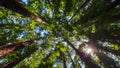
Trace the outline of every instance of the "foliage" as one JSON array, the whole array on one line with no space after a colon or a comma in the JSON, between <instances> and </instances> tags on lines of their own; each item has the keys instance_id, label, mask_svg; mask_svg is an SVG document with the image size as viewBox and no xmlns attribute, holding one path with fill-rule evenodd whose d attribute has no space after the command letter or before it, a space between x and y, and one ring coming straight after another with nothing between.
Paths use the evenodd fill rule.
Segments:
<instances>
[{"instance_id":1,"label":"foliage","mask_svg":"<svg viewBox=\"0 0 120 68\"><path fill-rule=\"evenodd\" d=\"M24 0L20 2L24 5L25 9L26 8L37 16L46 21L47 21L48 24L42 24L39 22L37 22L29 17L25 17L25 15L24 14L20 14L11 10L4 8L6 7L0 6L0 49L1 51L4 46L5 48L9 44L17 43L18 42L22 42L33 39L37 38L41 39L35 43L32 44L27 47L25 47L21 50L11 53L5 56L0 58L0 67L3 67L12 62L17 62L16 58L17 60L24 56L24 60L23 58L18 64L14 65L14 68L24 68L22 67L29 68L81 68L90 68L89 64L90 64L94 65L99 67L97 68L114 68L113 65L117 68L119 68L120 66L120 1L118 0ZM83 49L88 46L94 49L92 54L87 54L83 51L80 51ZM28 56L24 55L28 53ZM113 63L111 62L109 61L113 61ZM80 58L83 57L85 58ZM105 59L107 60L102 60Z\"/></svg>"}]
</instances>

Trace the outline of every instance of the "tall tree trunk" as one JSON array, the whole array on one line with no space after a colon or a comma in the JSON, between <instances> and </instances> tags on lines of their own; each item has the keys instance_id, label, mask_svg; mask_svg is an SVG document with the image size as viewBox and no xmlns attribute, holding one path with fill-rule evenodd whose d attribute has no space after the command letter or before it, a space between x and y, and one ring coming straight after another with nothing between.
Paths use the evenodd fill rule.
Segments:
<instances>
[{"instance_id":1,"label":"tall tree trunk","mask_svg":"<svg viewBox=\"0 0 120 68\"><path fill-rule=\"evenodd\" d=\"M65 38L65 42L67 42L75 51L79 56L84 63L89 67L87 68L101 68L93 62L92 61L91 57L90 56L86 56L84 52L80 51L76 48L75 48L73 44L71 43L66 39Z\"/></svg>"},{"instance_id":2,"label":"tall tree trunk","mask_svg":"<svg viewBox=\"0 0 120 68\"><path fill-rule=\"evenodd\" d=\"M34 49L30 51L25 53L22 57L20 57L16 60L10 63L6 64L3 68L12 68L23 60L28 57L38 49L39 48L34 48Z\"/></svg>"},{"instance_id":3,"label":"tall tree trunk","mask_svg":"<svg viewBox=\"0 0 120 68\"><path fill-rule=\"evenodd\" d=\"M71 68L76 68L75 64L72 58L70 53L69 52L68 50L67 52L69 57L70 57L72 64L73 67Z\"/></svg>"},{"instance_id":4,"label":"tall tree trunk","mask_svg":"<svg viewBox=\"0 0 120 68\"><path fill-rule=\"evenodd\" d=\"M100 45L98 45L98 49L99 48L104 51L109 52L118 56L120 56L120 50L116 50L106 47L104 47Z\"/></svg>"},{"instance_id":5,"label":"tall tree trunk","mask_svg":"<svg viewBox=\"0 0 120 68\"><path fill-rule=\"evenodd\" d=\"M8 54L12 53L16 51L18 51L26 47L31 45L31 44L35 43L41 39L32 39L34 40L29 40L24 42L12 43L11 44L0 48L0 57L2 57Z\"/></svg>"},{"instance_id":6,"label":"tall tree trunk","mask_svg":"<svg viewBox=\"0 0 120 68\"><path fill-rule=\"evenodd\" d=\"M107 67L112 68L118 68L116 65L115 61L109 57L105 55L105 54L101 52L102 53L98 52L96 54L101 61L107 65Z\"/></svg>"},{"instance_id":7,"label":"tall tree trunk","mask_svg":"<svg viewBox=\"0 0 120 68\"><path fill-rule=\"evenodd\" d=\"M41 23L48 24L45 19L41 18L43 17L40 18L33 13L31 12L22 5L24 4L22 4L16 0L0 0L0 6L2 6L15 12L19 13L23 15L31 18L36 21Z\"/></svg>"},{"instance_id":8,"label":"tall tree trunk","mask_svg":"<svg viewBox=\"0 0 120 68\"><path fill-rule=\"evenodd\" d=\"M95 50L94 51L94 52L98 57L101 61L109 66L109 68L118 68L116 65L115 61L109 57L104 54L101 50L98 45L100 44L97 44L97 40L96 42L94 41L89 40L91 41L86 44Z\"/></svg>"},{"instance_id":9,"label":"tall tree trunk","mask_svg":"<svg viewBox=\"0 0 120 68\"><path fill-rule=\"evenodd\" d=\"M63 61L63 67L66 68L67 68L66 61L65 54L60 51L61 56Z\"/></svg>"},{"instance_id":10,"label":"tall tree trunk","mask_svg":"<svg viewBox=\"0 0 120 68\"><path fill-rule=\"evenodd\" d=\"M95 15L90 16L88 18L86 18L86 23L84 23L84 24L88 24L88 21L92 21L94 19L98 17L99 17L105 14L105 13L109 13L110 10L114 9L117 6L120 4L120 0L114 0L113 2L109 3L107 6L105 6L105 8L102 8L99 10L100 12ZM87 17L91 12L94 12L94 10L93 11L88 12L88 14L85 17ZM78 20L77 22L74 23L76 24L81 21L81 19ZM95 22L95 23L98 23L98 21ZM116 16L117 18L118 16ZM113 17L112 17L114 19ZM82 24L83 24L83 23Z\"/></svg>"}]
</instances>

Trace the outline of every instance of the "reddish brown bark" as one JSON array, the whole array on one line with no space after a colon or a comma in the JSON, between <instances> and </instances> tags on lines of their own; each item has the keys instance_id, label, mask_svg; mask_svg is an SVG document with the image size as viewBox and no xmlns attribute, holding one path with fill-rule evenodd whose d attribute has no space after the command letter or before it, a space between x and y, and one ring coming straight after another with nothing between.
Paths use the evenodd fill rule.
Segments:
<instances>
[{"instance_id":1,"label":"reddish brown bark","mask_svg":"<svg viewBox=\"0 0 120 68\"><path fill-rule=\"evenodd\" d=\"M21 57L20 57L16 60L10 63L6 64L3 68L12 68L16 65L18 64L23 60L28 57L38 49L39 48L36 48L26 53Z\"/></svg>"},{"instance_id":2,"label":"reddish brown bark","mask_svg":"<svg viewBox=\"0 0 120 68\"><path fill-rule=\"evenodd\" d=\"M0 0L0 6L2 6L13 11L21 14L25 16L29 17L34 20L41 23L48 24L45 19L41 18L40 18L33 13L31 12L22 5L24 4L22 4L16 0Z\"/></svg>"},{"instance_id":3,"label":"reddish brown bark","mask_svg":"<svg viewBox=\"0 0 120 68\"><path fill-rule=\"evenodd\" d=\"M12 53L16 51L18 51L24 48L25 47L29 46L34 43L38 41L38 39L34 39L34 40L25 41L25 42L12 43L10 45L3 47L0 48L0 57L2 57L8 54Z\"/></svg>"}]
</instances>

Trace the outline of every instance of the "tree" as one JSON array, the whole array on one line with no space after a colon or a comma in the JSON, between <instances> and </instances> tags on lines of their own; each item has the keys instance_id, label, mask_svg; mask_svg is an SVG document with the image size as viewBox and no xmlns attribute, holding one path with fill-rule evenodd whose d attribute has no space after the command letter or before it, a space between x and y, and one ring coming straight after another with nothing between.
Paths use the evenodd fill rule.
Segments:
<instances>
[{"instance_id":1,"label":"tree","mask_svg":"<svg viewBox=\"0 0 120 68\"><path fill-rule=\"evenodd\" d=\"M11 67L22 68L24 67L27 68L72 68L70 67L77 68L119 68L120 66L119 62L120 58L120 22L119 24L120 18L120 0L28 0L24 1L10 0L1 0L0 3L0 57L0 66L6 68L13 68ZM44 23L45 24L40 24L40 23Z\"/></svg>"},{"instance_id":2,"label":"tree","mask_svg":"<svg viewBox=\"0 0 120 68\"><path fill-rule=\"evenodd\" d=\"M18 2L20 1L14 0L1 0L0 5L1 6L2 6L15 12L17 12L25 16L29 17L38 22L43 22L41 23L47 24L46 21L41 18L38 17L34 14L28 10L20 3Z\"/></svg>"},{"instance_id":3,"label":"tree","mask_svg":"<svg viewBox=\"0 0 120 68\"><path fill-rule=\"evenodd\" d=\"M41 40L39 39L35 39L31 40L28 40L24 42L11 43L7 43L9 44L5 46L0 48L0 57L2 57L6 55L14 52L22 49L35 43L39 41L37 40Z\"/></svg>"},{"instance_id":4,"label":"tree","mask_svg":"<svg viewBox=\"0 0 120 68\"><path fill-rule=\"evenodd\" d=\"M14 61L5 65L4 68L12 68L21 61L28 57L38 49L37 47L32 47L34 48L30 48L31 51L25 53L20 57L17 59L15 60L17 61Z\"/></svg>"}]
</instances>

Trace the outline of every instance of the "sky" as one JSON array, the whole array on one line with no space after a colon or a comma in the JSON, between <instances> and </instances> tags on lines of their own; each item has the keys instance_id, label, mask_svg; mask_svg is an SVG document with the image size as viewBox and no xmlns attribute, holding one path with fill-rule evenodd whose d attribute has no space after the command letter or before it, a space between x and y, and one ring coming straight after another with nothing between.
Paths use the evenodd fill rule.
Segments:
<instances>
[{"instance_id":1,"label":"sky","mask_svg":"<svg viewBox=\"0 0 120 68\"><path fill-rule=\"evenodd\" d=\"M27 0L23 0L22 1L26 3L24 4L27 4Z\"/></svg>"}]
</instances>

